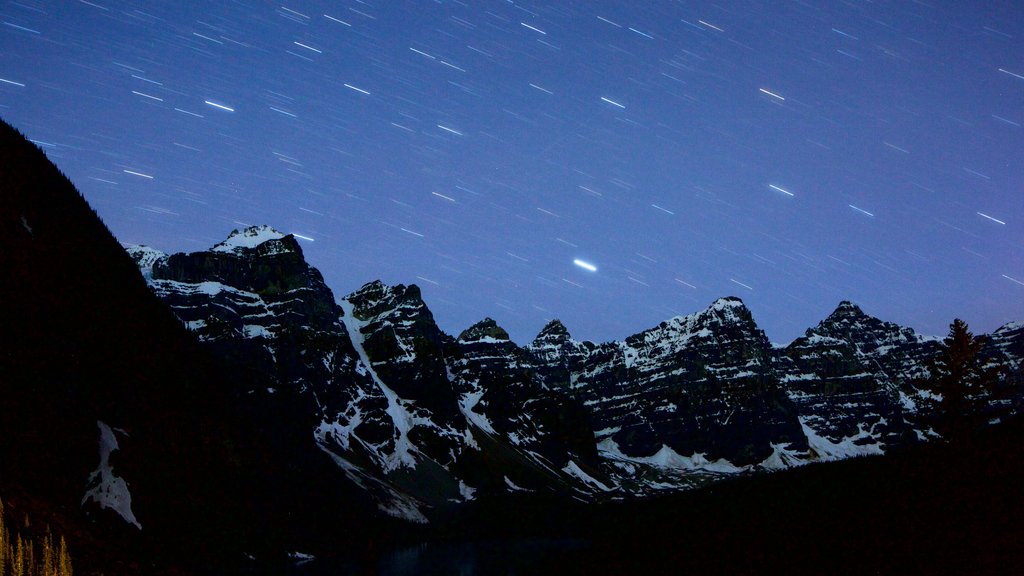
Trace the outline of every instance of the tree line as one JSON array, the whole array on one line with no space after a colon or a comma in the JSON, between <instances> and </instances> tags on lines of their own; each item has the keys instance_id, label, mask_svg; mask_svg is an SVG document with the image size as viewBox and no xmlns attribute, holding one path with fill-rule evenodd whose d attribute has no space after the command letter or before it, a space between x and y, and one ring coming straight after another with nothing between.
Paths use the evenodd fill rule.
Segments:
<instances>
[{"instance_id":1,"label":"tree line","mask_svg":"<svg viewBox=\"0 0 1024 576\"><path fill-rule=\"evenodd\" d=\"M0 576L73 576L72 561L63 535L56 539L51 531L47 528L45 536L39 541L29 537L23 537L21 533L8 527L3 501L0 498ZM27 529L29 522L27 516L23 524Z\"/></svg>"}]
</instances>

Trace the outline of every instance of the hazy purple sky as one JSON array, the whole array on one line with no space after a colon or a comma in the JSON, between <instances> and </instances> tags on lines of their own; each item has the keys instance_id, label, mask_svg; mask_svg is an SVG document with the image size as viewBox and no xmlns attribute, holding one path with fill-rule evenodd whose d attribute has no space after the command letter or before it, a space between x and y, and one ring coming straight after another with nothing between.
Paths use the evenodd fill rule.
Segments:
<instances>
[{"instance_id":1,"label":"hazy purple sky","mask_svg":"<svg viewBox=\"0 0 1024 576\"><path fill-rule=\"evenodd\" d=\"M486 315L495 318L521 344L533 338L547 320L558 316L579 339L616 340L676 315L699 311L720 295L740 296L772 340L785 343L826 316L842 298L853 300L870 314L940 336L957 315L981 333L1024 317L1024 12L1019 2L659 1L339 1L335 2L20 0L0 4L0 115L35 140L75 183L119 239L172 252L206 249L242 225L266 223L301 236L306 255L340 297L373 279L420 286L442 329L455 334Z\"/></svg>"}]
</instances>

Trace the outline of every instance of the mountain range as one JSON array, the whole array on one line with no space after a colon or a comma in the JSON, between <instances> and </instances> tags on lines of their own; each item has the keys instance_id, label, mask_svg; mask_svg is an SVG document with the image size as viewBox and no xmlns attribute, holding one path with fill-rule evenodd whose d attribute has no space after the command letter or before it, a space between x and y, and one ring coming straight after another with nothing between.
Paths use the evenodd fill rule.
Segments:
<instances>
[{"instance_id":1,"label":"mountain range","mask_svg":"<svg viewBox=\"0 0 1024 576\"><path fill-rule=\"evenodd\" d=\"M908 451L941 439L934 429L937 398L922 386L942 342L868 315L852 302L840 302L834 312L787 346L772 345L741 300L729 296L617 342L578 341L554 319L526 346L515 344L495 321L487 317L455 336L440 331L417 287L370 282L351 294L337 298L306 259L296 237L263 225L236 230L209 250L169 255L149 247L120 245L72 185L33 144L4 123L0 130L0 306L0 492L70 530L73 542L91 544L83 554L87 566L120 566L119 550L131 550L151 567L183 564L196 571L229 572L244 558L254 563L303 551L364 553L387 539L411 537L488 502L568 502L590 505L642 502L818 462ZM1024 357L1024 323L1010 323L981 339L984 363L1005 368L1002 383L1011 393L988 399L985 416L992 423L1013 419L1019 409Z\"/></svg>"},{"instance_id":2,"label":"mountain range","mask_svg":"<svg viewBox=\"0 0 1024 576\"><path fill-rule=\"evenodd\" d=\"M232 392L276 408L286 404L306 418L306 436L356 484L372 494L382 511L415 522L427 522L434 510L501 491L560 492L582 500L629 498L694 487L725 476L794 467L810 462L884 453L938 437L930 425L933 396L920 386L941 342L866 314L852 302L841 302L832 314L787 346L773 346L738 297L720 298L698 313L674 318L619 342L595 343L575 340L558 320L552 320L527 346L516 345L495 321L487 317L454 337L440 331L417 286L388 286L376 280L337 300L316 270L305 261L299 241L266 225L232 231L227 239L205 251L167 255L143 246L126 247L153 291L215 356L232 365ZM982 353L988 362L1019 371L1024 354L1024 324L1012 323L986 337ZM993 420L1010 413L1012 401L992 401Z\"/></svg>"}]
</instances>

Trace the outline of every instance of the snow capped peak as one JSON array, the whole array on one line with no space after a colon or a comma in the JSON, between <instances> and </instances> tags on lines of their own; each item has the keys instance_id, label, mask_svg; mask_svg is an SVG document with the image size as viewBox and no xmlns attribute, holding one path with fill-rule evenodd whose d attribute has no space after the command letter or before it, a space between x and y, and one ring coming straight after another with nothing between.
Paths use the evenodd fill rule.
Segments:
<instances>
[{"instance_id":1,"label":"snow capped peak","mask_svg":"<svg viewBox=\"0 0 1024 576\"><path fill-rule=\"evenodd\" d=\"M1013 321L1003 325L996 330L992 335L1000 334L1004 334L1024 330L1024 322L1020 321Z\"/></svg>"},{"instance_id":2,"label":"snow capped peak","mask_svg":"<svg viewBox=\"0 0 1024 576\"><path fill-rule=\"evenodd\" d=\"M156 262L166 259L169 256L163 252L144 245L127 244L123 244L124 249L133 260L144 276L148 279L152 277L152 268Z\"/></svg>"},{"instance_id":3,"label":"snow capped peak","mask_svg":"<svg viewBox=\"0 0 1024 576\"><path fill-rule=\"evenodd\" d=\"M728 297L717 298L708 309L715 310L726 310L743 308L747 308L740 298L733 296L726 296Z\"/></svg>"},{"instance_id":4,"label":"snow capped peak","mask_svg":"<svg viewBox=\"0 0 1024 576\"><path fill-rule=\"evenodd\" d=\"M270 240L279 240L285 238L285 234L278 231L267 225L246 227L242 230L233 230L226 240L216 245L212 248L212 252L218 252L239 253L245 250L254 248Z\"/></svg>"},{"instance_id":5,"label":"snow capped peak","mask_svg":"<svg viewBox=\"0 0 1024 576\"><path fill-rule=\"evenodd\" d=\"M461 333L457 339L461 342L482 342L509 341L509 335L504 329L497 325L496 321L488 317L475 324Z\"/></svg>"},{"instance_id":6,"label":"snow capped peak","mask_svg":"<svg viewBox=\"0 0 1024 576\"><path fill-rule=\"evenodd\" d=\"M753 323L752 316L749 310L742 301L737 297L730 296L716 299L707 309L695 315L700 319L701 324L705 324L710 321L714 323L730 324L743 323Z\"/></svg>"},{"instance_id":7,"label":"snow capped peak","mask_svg":"<svg viewBox=\"0 0 1024 576\"><path fill-rule=\"evenodd\" d=\"M704 310L685 316L677 316L647 331L631 336L621 343L627 357L627 365L632 366L638 357L647 364L663 362L682 351L692 351L700 347L708 348L736 346L745 347L750 350L770 350L771 346L763 332L756 324L750 312L738 297L718 298Z\"/></svg>"},{"instance_id":8,"label":"snow capped peak","mask_svg":"<svg viewBox=\"0 0 1024 576\"><path fill-rule=\"evenodd\" d=\"M140 245L125 243L123 247L129 255L133 257L141 266L145 264L151 265L153 261L167 256L167 254L161 251L145 245Z\"/></svg>"}]
</instances>

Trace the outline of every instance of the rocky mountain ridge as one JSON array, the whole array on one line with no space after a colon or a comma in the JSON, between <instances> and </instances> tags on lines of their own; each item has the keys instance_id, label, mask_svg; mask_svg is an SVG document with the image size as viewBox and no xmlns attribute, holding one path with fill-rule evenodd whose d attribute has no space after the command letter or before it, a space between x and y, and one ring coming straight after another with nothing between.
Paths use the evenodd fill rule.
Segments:
<instances>
[{"instance_id":1,"label":"rocky mountain ridge","mask_svg":"<svg viewBox=\"0 0 1024 576\"><path fill-rule=\"evenodd\" d=\"M270 407L286 403L303 415L308 438L389 514L424 523L435 510L500 491L555 491L585 500L629 497L696 486L722 475L784 468L814 461L882 453L934 437L927 421L930 396L915 386L939 342L870 316L850 302L842 302L830 316L785 347L773 347L739 298L721 298L696 314L677 317L617 343L577 342L557 319L550 322L529 345L519 347L493 319L484 319L455 338L439 330L417 287L373 282L336 301L317 270L307 264L295 238L263 225L236 232L208 251L168 256L144 247L127 247L154 291L215 354L237 368L234 393L258 397ZM985 357L1019 371L1024 353L1024 325L1004 325L986 340Z\"/></svg>"}]
</instances>

